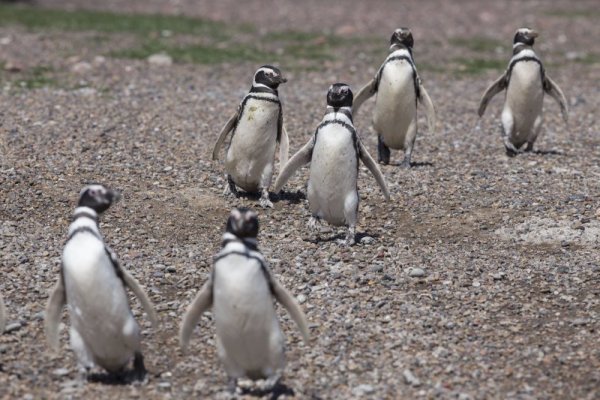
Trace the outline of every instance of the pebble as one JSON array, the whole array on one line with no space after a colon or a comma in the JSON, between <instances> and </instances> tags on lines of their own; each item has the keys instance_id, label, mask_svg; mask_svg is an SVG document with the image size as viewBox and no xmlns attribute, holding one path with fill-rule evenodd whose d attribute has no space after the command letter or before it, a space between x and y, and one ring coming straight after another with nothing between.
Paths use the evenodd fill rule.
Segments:
<instances>
[{"instance_id":1,"label":"pebble","mask_svg":"<svg viewBox=\"0 0 600 400\"><path fill-rule=\"evenodd\" d=\"M361 396L371 394L375 392L375 388L371 385L367 384L361 384L352 389L352 393L356 396Z\"/></svg>"},{"instance_id":2,"label":"pebble","mask_svg":"<svg viewBox=\"0 0 600 400\"><path fill-rule=\"evenodd\" d=\"M75 64L71 67L71 71L77 74L83 74L91 70L92 70L92 65L87 62L83 61Z\"/></svg>"},{"instance_id":3,"label":"pebble","mask_svg":"<svg viewBox=\"0 0 600 400\"><path fill-rule=\"evenodd\" d=\"M15 322L15 323L8 324L5 329L5 332L8 333L19 330L22 326L23 325L19 322Z\"/></svg>"},{"instance_id":4,"label":"pebble","mask_svg":"<svg viewBox=\"0 0 600 400\"><path fill-rule=\"evenodd\" d=\"M302 294L299 294L296 298L299 304L301 304L305 303L307 299L306 295Z\"/></svg>"},{"instance_id":5,"label":"pebble","mask_svg":"<svg viewBox=\"0 0 600 400\"><path fill-rule=\"evenodd\" d=\"M161 389L167 389L171 388L171 383L169 382L159 382L157 386Z\"/></svg>"},{"instance_id":6,"label":"pebble","mask_svg":"<svg viewBox=\"0 0 600 400\"><path fill-rule=\"evenodd\" d=\"M411 385L415 387L420 386L421 383L419 379L416 377L414 375L409 369L405 369L403 372L403 376L406 383Z\"/></svg>"},{"instance_id":7,"label":"pebble","mask_svg":"<svg viewBox=\"0 0 600 400\"><path fill-rule=\"evenodd\" d=\"M361 244L369 245L374 243L375 241L375 239L373 237L369 236L365 236L361 238L360 241Z\"/></svg>"},{"instance_id":8,"label":"pebble","mask_svg":"<svg viewBox=\"0 0 600 400\"><path fill-rule=\"evenodd\" d=\"M164 67L165 66L171 66L173 63L172 57L167 54L163 53L158 53L152 55L148 57L147 61L152 65Z\"/></svg>"},{"instance_id":9,"label":"pebble","mask_svg":"<svg viewBox=\"0 0 600 400\"><path fill-rule=\"evenodd\" d=\"M61 376L65 376L69 374L69 370L66 368L59 368L52 371L52 373L53 375L61 377Z\"/></svg>"},{"instance_id":10,"label":"pebble","mask_svg":"<svg viewBox=\"0 0 600 400\"><path fill-rule=\"evenodd\" d=\"M408 269L408 274L410 277L414 277L416 278L425 276L425 272L422 268L416 267L412 267Z\"/></svg>"}]
</instances>

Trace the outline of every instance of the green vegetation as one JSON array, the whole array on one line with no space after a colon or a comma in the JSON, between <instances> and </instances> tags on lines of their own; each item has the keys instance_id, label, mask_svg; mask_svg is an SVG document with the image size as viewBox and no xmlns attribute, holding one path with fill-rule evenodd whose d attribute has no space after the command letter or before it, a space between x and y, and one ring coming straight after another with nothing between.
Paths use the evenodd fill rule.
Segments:
<instances>
[{"instance_id":1,"label":"green vegetation","mask_svg":"<svg viewBox=\"0 0 600 400\"><path fill-rule=\"evenodd\" d=\"M483 37L461 38L457 37L449 40L451 44L471 50L477 52L491 52L495 51L498 47L503 48L507 48L506 43L493 39Z\"/></svg>"},{"instance_id":2,"label":"green vegetation","mask_svg":"<svg viewBox=\"0 0 600 400\"><path fill-rule=\"evenodd\" d=\"M95 31L111 33L134 33L144 35L169 31L173 33L210 35L214 37L222 37L224 30L224 24L196 18L191 18L180 16L129 14L118 14L109 12L91 11L69 11L27 6L19 6L3 4L0 7L0 25L9 25L18 24L31 29L52 29L60 31Z\"/></svg>"},{"instance_id":3,"label":"green vegetation","mask_svg":"<svg viewBox=\"0 0 600 400\"><path fill-rule=\"evenodd\" d=\"M23 88L30 89L34 89L56 85L56 80L51 77L53 70L50 66L37 66L32 68L25 73L22 78L16 81L19 86Z\"/></svg>"},{"instance_id":4,"label":"green vegetation","mask_svg":"<svg viewBox=\"0 0 600 400\"><path fill-rule=\"evenodd\" d=\"M477 74L485 72L487 70L496 70L500 71L505 69L507 65L507 61L503 60L483 58L476 58L468 59L461 58L453 60L458 64L457 72L464 74Z\"/></svg>"},{"instance_id":5,"label":"green vegetation","mask_svg":"<svg viewBox=\"0 0 600 400\"><path fill-rule=\"evenodd\" d=\"M549 10L545 11L545 14L550 16L570 18L596 18L600 17L600 10L596 9L582 10L575 10L571 9L565 10L553 9L555 10Z\"/></svg>"}]
</instances>

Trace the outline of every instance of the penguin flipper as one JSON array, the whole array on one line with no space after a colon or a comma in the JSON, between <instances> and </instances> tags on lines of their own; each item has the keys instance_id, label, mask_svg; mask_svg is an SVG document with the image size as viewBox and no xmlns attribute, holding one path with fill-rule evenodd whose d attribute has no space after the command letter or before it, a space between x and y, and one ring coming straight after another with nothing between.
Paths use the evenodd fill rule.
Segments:
<instances>
[{"instance_id":1,"label":"penguin flipper","mask_svg":"<svg viewBox=\"0 0 600 400\"><path fill-rule=\"evenodd\" d=\"M304 146L288 161L280 172L276 180L274 190L275 193L279 193L283 186L296 171L298 169L311 161L314 144L314 137Z\"/></svg>"},{"instance_id":2,"label":"penguin flipper","mask_svg":"<svg viewBox=\"0 0 600 400\"><path fill-rule=\"evenodd\" d=\"M212 159L217 161L218 157L218 153L225 140L227 136L233 129L239 117L239 110L230 118L222 129L216 142L212 154Z\"/></svg>"},{"instance_id":3,"label":"penguin flipper","mask_svg":"<svg viewBox=\"0 0 600 400\"><path fill-rule=\"evenodd\" d=\"M185 352L188 346L191 334L198 321L202 314L212 306L212 292L213 290L212 279L209 279L202 287L184 315L180 329L180 346L183 352Z\"/></svg>"},{"instance_id":4,"label":"penguin flipper","mask_svg":"<svg viewBox=\"0 0 600 400\"><path fill-rule=\"evenodd\" d=\"M62 310L66 302L66 295L62 275L61 275L50 296L46 307L45 320L45 331L48 343L53 351L57 351L59 346L59 341L58 332Z\"/></svg>"},{"instance_id":5,"label":"penguin flipper","mask_svg":"<svg viewBox=\"0 0 600 400\"><path fill-rule=\"evenodd\" d=\"M377 91L377 79L373 78L371 81L361 88L355 97L353 101L352 112L354 116L358 114L359 109L363 102L367 100L374 95Z\"/></svg>"},{"instance_id":6,"label":"penguin flipper","mask_svg":"<svg viewBox=\"0 0 600 400\"><path fill-rule=\"evenodd\" d=\"M1 335L4 331L6 324L6 309L3 300L2 296L0 294L0 333Z\"/></svg>"},{"instance_id":7,"label":"penguin flipper","mask_svg":"<svg viewBox=\"0 0 600 400\"><path fill-rule=\"evenodd\" d=\"M494 96L504 90L507 86L507 77L506 73L505 73L488 87L481 100L478 112L479 117L482 117L489 102Z\"/></svg>"},{"instance_id":8,"label":"penguin flipper","mask_svg":"<svg viewBox=\"0 0 600 400\"><path fill-rule=\"evenodd\" d=\"M152 324L155 329L158 327L158 318L153 306L150 300L147 295L138 282L127 270L121 269L122 277L123 281L127 287L129 287L138 299Z\"/></svg>"},{"instance_id":9,"label":"penguin flipper","mask_svg":"<svg viewBox=\"0 0 600 400\"><path fill-rule=\"evenodd\" d=\"M373 175L375 179L383 193L386 200L389 201L390 197L389 191L384 177L373 158L371 156L360 140L358 140L359 152L359 156L362 161L367 167Z\"/></svg>"},{"instance_id":10,"label":"penguin flipper","mask_svg":"<svg viewBox=\"0 0 600 400\"><path fill-rule=\"evenodd\" d=\"M279 144L280 148L279 156L280 164L280 169L284 167L287 164L289 156L289 139L287 131L284 125L282 123L280 142Z\"/></svg>"},{"instance_id":11,"label":"penguin flipper","mask_svg":"<svg viewBox=\"0 0 600 400\"><path fill-rule=\"evenodd\" d=\"M567 101L562 91L554 81L552 81L546 74L544 82L544 91L550 95L560 106L563 119L565 122L565 124L568 124L568 110Z\"/></svg>"},{"instance_id":12,"label":"penguin flipper","mask_svg":"<svg viewBox=\"0 0 600 400\"><path fill-rule=\"evenodd\" d=\"M424 107L425 107L425 111L429 129L430 133L434 133L436 122L436 115L434 106L428 94L423 85L419 82L419 87L420 95L419 100Z\"/></svg>"},{"instance_id":13,"label":"penguin flipper","mask_svg":"<svg viewBox=\"0 0 600 400\"><path fill-rule=\"evenodd\" d=\"M283 305L297 325L302 335L304 343L309 344L310 338L306 317L299 304L289 291L282 286L273 276L270 276L271 289L276 300Z\"/></svg>"}]
</instances>

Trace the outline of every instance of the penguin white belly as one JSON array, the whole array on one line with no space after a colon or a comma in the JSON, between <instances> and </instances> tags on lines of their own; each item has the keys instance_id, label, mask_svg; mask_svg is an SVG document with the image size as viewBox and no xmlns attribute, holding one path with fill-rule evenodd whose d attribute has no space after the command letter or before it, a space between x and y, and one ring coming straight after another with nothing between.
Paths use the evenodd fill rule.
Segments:
<instances>
[{"instance_id":1,"label":"penguin white belly","mask_svg":"<svg viewBox=\"0 0 600 400\"><path fill-rule=\"evenodd\" d=\"M81 348L74 348L84 366L89 356L94 363L114 373L125 366L139 346L140 336L139 327L132 315L122 281L117 276L113 266L104 249L104 244L90 234L80 233L68 242L63 253L63 272L65 281L67 300L72 328L77 334L71 340L72 345Z\"/></svg>"},{"instance_id":2,"label":"penguin white belly","mask_svg":"<svg viewBox=\"0 0 600 400\"><path fill-rule=\"evenodd\" d=\"M273 101L250 99L246 103L237 125L227 152L226 161L226 171L233 179L236 185L249 192L256 192L264 185L268 187L271 181L273 170L273 163L275 155L279 113L279 105Z\"/></svg>"},{"instance_id":3,"label":"penguin white belly","mask_svg":"<svg viewBox=\"0 0 600 400\"><path fill-rule=\"evenodd\" d=\"M264 274L258 261L245 256L232 254L218 261L215 265L213 300L213 313L220 346L220 356L229 374L236 377L247 376L252 379L266 378L284 365L284 339L277 320L270 291Z\"/></svg>"},{"instance_id":4,"label":"penguin white belly","mask_svg":"<svg viewBox=\"0 0 600 400\"><path fill-rule=\"evenodd\" d=\"M373 125L376 132L381 135L385 144L392 149L405 149L405 140L409 126L416 117L416 96L414 87L413 72L412 68L408 62L404 60L397 60L388 63L383 69L378 89L373 119Z\"/></svg>"},{"instance_id":5,"label":"penguin white belly","mask_svg":"<svg viewBox=\"0 0 600 400\"><path fill-rule=\"evenodd\" d=\"M542 84L540 67L538 63L531 61L521 61L515 65L511 73L510 81L507 89L506 100L503 112L511 112L514 126L510 139L512 143L520 146L526 141L532 131L535 122L542 112L543 100L544 94Z\"/></svg>"},{"instance_id":6,"label":"penguin white belly","mask_svg":"<svg viewBox=\"0 0 600 400\"><path fill-rule=\"evenodd\" d=\"M330 124L320 129L317 136L317 140L312 155L307 193L310 211L313 215L324 219L329 223L336 226L347 225L354 221L347 221L347 211L350 203L355 203L355 209L358 205L357 179L358 169L358 161L352 133L341 124Z\"/></svg>"}]
</instances>

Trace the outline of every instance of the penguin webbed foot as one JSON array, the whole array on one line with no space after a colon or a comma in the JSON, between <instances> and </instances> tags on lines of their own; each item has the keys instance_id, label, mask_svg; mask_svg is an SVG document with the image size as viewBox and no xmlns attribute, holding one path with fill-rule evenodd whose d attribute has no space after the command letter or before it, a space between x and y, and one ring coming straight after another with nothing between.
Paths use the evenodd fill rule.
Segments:
<instances>
[{"instance_id":1,"label":"penguin webbed foot","mask_svg":"<svg viewBox=\"0 0 600 400\"><path fill-rule=\"evenodd\" d=\"M378 154L378 162L383 165L388 165L390 162L390 155L391 153L389 147L386 146L382 139L380 135L378 137L378 148L377 146Z\"/></svg>"},{"instance_id":2,"label":"penguin webbed foot","mask_svg":"<svg viewBox=\"0 0 600 400\"><path fill-rule=\"evenodd\" d=\"M271 201L270 202L268 189L264 188L262 189L261 190L261 196L259 202L261 207L264 208L273 208L273 204Z\"/></svg>"},{"instance_id":3,"label":"penguin webbed foot","mask_svg":"<svg viewBox=\"0 0 600 400\"><path fill-rule=\"evenodd\" d=\"M136 352L134 356L133 369L131 376L132 380L137 381L144 383L146 382L147 375L147 371L145 367L143 355L140 352Z\"/></svg>"},{"instance_id":4,"label":"penguin webbed foot","mask_svg":"<svg viewBox=\"0 0 600 400\"><path fill-rule=\"evenodd\" d=\"M239 197L239 193L238 191L231 175L227 175L227 184L226 184L223 192L223 196L228 197L230 196Z\"/></svg>"},{"instance_id":5,"label":"penguin webbed foot","mask_svg":"<svg viewBox=\"0 0 600 400\"><path fill-rule=\"evenodd\" d=\"M348 228L348 231L344 240L340 240L339 243L340 245L349 247L354 245L356 244L356 240L355 227L352 226Z\"/></svg>"},{"instance_id":6,"label":"penguin webbed foot","mask_svg":"<svg viewBox=\"0 0 600 400\"><path fill-rule=\"evenodd\" d=\"M509 141L507 137L504 138L504 143L506 154L509 157L515 157L520 152L514 144Z\"/></svg>"},{"instance_id":7,"label":"penguin webbed foot","mask_svg":"<svg viewBox=\"0 0 600 400\"><path fill-rule=\"evenodd\" d=\"M405 156L404 160L398 165L402 168L407 169L411 168L411 163L410 158L406 158Z\"/></svg>"}]
</instances>

